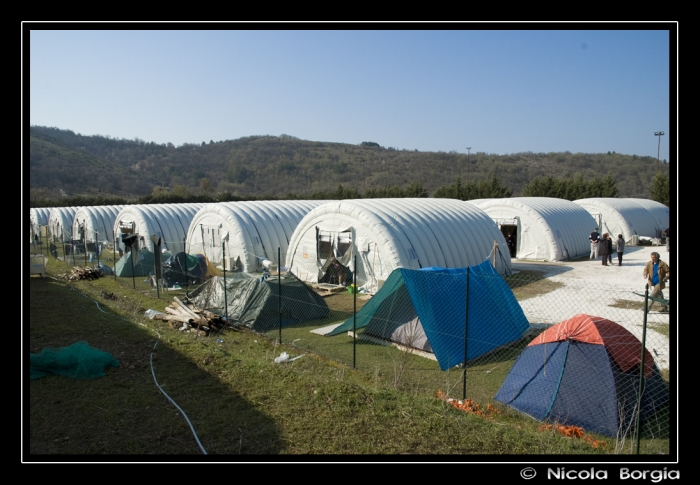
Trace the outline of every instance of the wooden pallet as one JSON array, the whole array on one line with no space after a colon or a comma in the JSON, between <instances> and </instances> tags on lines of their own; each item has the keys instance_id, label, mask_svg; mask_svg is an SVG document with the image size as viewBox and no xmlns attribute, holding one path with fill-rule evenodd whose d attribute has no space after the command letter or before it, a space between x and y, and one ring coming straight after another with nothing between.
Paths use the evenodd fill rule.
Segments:
<instances>
[{"instance_id":1,"label":"wooden pallet","mask_svg":"<svg viewBox=\"0 0 700 485\"><path fill-rule=\"evenodd\" d=\"M313 285L313 289L322 296L327 296L338 292L345 291L347 288L341 285L337 285L326 283L322 283Z\"/></svg>"}]
</instances>

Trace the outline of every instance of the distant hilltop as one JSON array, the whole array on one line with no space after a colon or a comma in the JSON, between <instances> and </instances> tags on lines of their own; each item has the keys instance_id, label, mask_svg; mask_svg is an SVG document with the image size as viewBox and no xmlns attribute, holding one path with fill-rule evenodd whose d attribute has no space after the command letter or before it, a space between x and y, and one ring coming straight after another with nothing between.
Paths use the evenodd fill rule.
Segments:
<instances>
[{"instance_id":1,"label":"distant hilltop","mask_svg":"<svg viewBox=\"0 0 700 485\"><path fill-rule=\"evenodd\" d=\"M166 193L178 193L185 197L201 196L206 199L222 193L243 199L268 198L302 198L347 191L349 196L391 196L381 192L417 190L425 196L440 196L439 192L487 185L495 180L499 187L517 197L535 180L571 179L585 183L602 182L606 175L613 181L619 197L650 198L650 188L657 172L657 158L614 153L527 152L499 155L485 153L429 152L384 147L372 140L356 144L308 141L289 135L250 136L231 140L176 146L139 140L118 139L100 135L84 136L70 130L32 125L29 135L29 178L32 197L55 198L77 196L121 197L130 200ZM668 174L668 164L660 163L662 174Z\"/></svg>"}]
</instances>

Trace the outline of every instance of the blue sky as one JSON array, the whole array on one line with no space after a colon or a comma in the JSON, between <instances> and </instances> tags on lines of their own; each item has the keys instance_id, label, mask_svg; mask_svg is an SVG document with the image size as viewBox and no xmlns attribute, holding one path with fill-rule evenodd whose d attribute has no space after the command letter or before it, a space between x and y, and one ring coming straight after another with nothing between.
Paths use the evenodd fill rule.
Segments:
<instances>
[{"instance_id":1,"label":"blue sky","mask_svg":"<svg viewBox=\"0 0 700 485\"><path fill-rule=\"evenodd\" d=\"M182 30L33 30L23 48L29 55L29 103L28 116L30 125L53 126L87 135L100 135L178 145L232 139L253 135L291 135L308 140L357 144L370 140L386 147L426 151L484 152L497 154L564 151L594 153L610 151L656 157L659 138L653 132L665 131L660 144L660 158L668 160L671 134L671 108L677 109L675 74L671 79L669 49L678 42L667 30L567 30L531 30L527 24L513 24L514 30L239 30L247 25L231 25L231 30L190 30L185 23ZM658 24L644 24L647 29L664 27Z\"/></svg>"}]
</instances>

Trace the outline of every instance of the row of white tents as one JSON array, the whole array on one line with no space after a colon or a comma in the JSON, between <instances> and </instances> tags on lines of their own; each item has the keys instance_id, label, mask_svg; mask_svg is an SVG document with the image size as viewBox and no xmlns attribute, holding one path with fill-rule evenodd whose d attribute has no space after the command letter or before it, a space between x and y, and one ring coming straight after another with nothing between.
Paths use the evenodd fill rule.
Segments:
<instances>
[{"instance_id":1,"label":"row of white tents","mask_svg":"<svg viewBox=\"0 0 700 485\"><path fill-rule=\"evenodd\" d=\"M483 199L464 202L451 199L367 199L332 201L258 201L199 204L164 204L30 209L30 222L33 234L38 234L38 226L45 226L52 241L79 240L89 244L111 244L124 251L124 237L136 240L138 247L153 251L152 234L162 239L162 249L172 252L202 253L214 264L253 273L270 264L289 267L302 281L320 282L335 262L351 269L351 258L356 258L358 283L376 289L394 268L463 267L477 265L489 258L501 274L509 267L511 258L504 237L510 234L515 241L514 257L525 260L562 261L587 255L590 250L588 236L595 227L612 235L623 234L624 240L634 243L635 237L657 237L670 223L669 211L666 206L646 199L584 199L573 202L555 198L525 198Z\"/></svg>"}]
</instances>

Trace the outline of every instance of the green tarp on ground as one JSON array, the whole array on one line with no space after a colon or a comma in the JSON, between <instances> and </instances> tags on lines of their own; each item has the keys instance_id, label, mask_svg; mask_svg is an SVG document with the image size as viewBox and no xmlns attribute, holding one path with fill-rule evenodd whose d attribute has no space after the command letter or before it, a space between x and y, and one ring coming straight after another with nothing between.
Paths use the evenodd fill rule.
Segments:
<instances>
[{"instance_id":1,"label":"green tarp on ground","mask_svg":"<svg viewBox=\"0 0 700 485\"><path fill-rule=\"evenodd\" d=\"M117 277L146 276L152 272L154 272L154 265L155 257L154 253L145 249L144 249L137 252L133 261L133 273L132 270L132 252L125 253L115 264L115 269ZM165 262L171 257L171 253L167 252L161 253L161 262Z\"/></svg>"},{"instance_id":2,"label":"green tarp on ground","mask_svg":"<svg viewBox=\"0 0 700 485\"><path fill-rule=\"evenodd\" d=\"M119 361L113 358L111 354L92 347L86 341L79 341L67 347L57 348L45 348L38 354L30 354L30 379L34 379L49 375L60 375L77 379L89 379L104 376L106 367L119 367Z\"/></svg>"},{"instance_id":3,"label":"green tarp on ground","mask_svg":"<svg viewBox=\"0 0 700 485\"><path fill-rule=\"evenodd\" d=\"M193 291L190 299L199 307L221 315L225 314L224 306L228 307L227 318L232 324L246 326L261 333L279 328L281 315L282 326L290 326L303 322L327 317L331 312L323 298L316 293L291 273L287 273L279 280L274 276L263 281L261 275L246 273L232 273L226 275L226 298L224 298L224 277L212 277L204 284ZM280 286L282 297L278 298Z\"/></svg>"}]
</instances>

